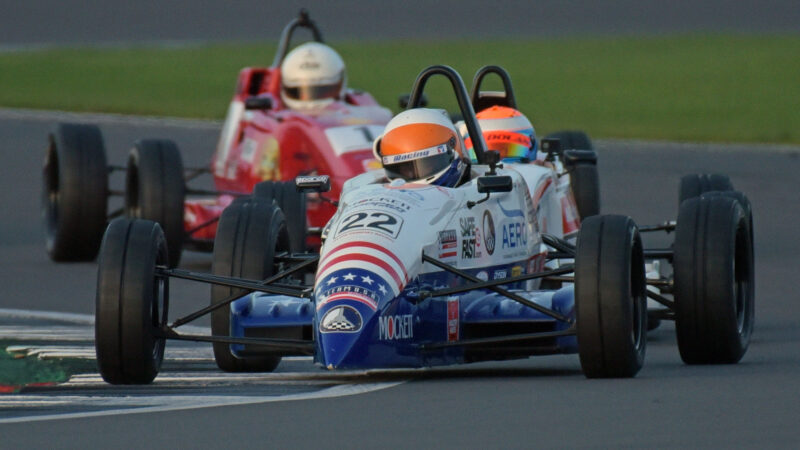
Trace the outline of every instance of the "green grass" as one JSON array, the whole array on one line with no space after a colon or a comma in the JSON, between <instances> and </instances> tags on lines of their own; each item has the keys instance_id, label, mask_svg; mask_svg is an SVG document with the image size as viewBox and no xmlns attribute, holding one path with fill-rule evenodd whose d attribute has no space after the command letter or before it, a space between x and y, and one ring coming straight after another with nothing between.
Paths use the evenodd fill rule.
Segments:
<instances>
[{"instance_id":1,"label":"green grass","mask_svg":"<svg viewBox=\"0 0 800 450\"><path fill-rule=\"evenodd\" d=\"M562 128L583 128L593 136L677 140L800 143L800 35L741 36L737 35L691 35L662 37L623 37L544 39L521 41L398 42L334 42L348 64L350 85L370 91L383 104L397 110L396 95L409 91L416 75L428 64L449 64L458 70L469 84L476 69L486 64L499 64L510 70L521 109L530 117L540 134ZM256 45L232 44L190 48L60 49L0 54L0 102L1 106L213 118L223 118L240 67L268 65L274 53L275 43ZM434 92L446 90L442 80L428 86L433 105L448 97ZM442 104L452 109L452 101Z\"/></svg>"},{"instance_id":2,"label":"green grass","mask_svg":"<svg viewBox=\"0 0 800 450\"><path fill-rule=\"evenodd\" d=\"M89 373L96 371L96 362L87 360L70 359L40 360L34 357L16 357L4 351L5 345L0 345L0 394L15 392L29 385L59 383L67 381L71 375L78 373Z\"/></svg>"}]
</instances>

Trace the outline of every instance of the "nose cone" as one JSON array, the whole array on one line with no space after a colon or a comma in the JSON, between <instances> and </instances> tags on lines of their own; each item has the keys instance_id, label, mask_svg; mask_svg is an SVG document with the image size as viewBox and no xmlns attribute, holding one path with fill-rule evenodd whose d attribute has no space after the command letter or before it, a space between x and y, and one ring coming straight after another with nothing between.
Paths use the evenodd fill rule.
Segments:
<instances>
[{"instance_id":1,"label":"nose cone","mask_svg":"<svg viewBox=\"0 0 800 450\"><path fill-rule=\"evenodd\" d=\"M385 280L377 274L360 268L348 267L319 278L315 289L317 360L329 369L346 368L362 368L366 366L370 341L374 336L377 312L393 295Z\"/></svg>"},{"instance_id":2,"label":"nose cone","mask_svg":"<svg viewBox=\"0 0 800 450\"><path fill-rule=\"evenodd\" d=\"M341 299L320 309L317 314L317 320L318 344L321 358L320 362L329 369L361 367L359 363L365 360L367 353L369 331L375 312L357 301L345 298Z\"/></svg>"}]
</instances>

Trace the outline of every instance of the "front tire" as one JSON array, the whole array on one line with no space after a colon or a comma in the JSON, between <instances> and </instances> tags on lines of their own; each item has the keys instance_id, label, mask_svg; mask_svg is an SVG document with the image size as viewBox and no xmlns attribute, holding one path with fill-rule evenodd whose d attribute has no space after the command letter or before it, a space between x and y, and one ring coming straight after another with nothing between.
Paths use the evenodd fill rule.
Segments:
<instances>
[{"instance_id":1,"label":"front tire","mask_svg":"<svg viewBox=\"0 0 800 450\"><path fill-rule=\"evenodd\" d=\"M705 195L685 200L681 205L677 222L674 249L674 266L676 329L680 354L683 361L688 364L729 364L739 362L748 347L754 320L754 270L751 222L738 199L720 195Z\"/></svg>"},{"instance_id":2,"label":"front tire","mask_svg":"<svg viewBox=\"0 0 800 450\"><path fill-rule=\"evenodd\" d=\"M165 338L157 336L158 330L166 325L168 304L168 284L166 278L156 277L155 272L156 265L165 265L167 261L167 248L163 233L159 225L151 221L120 218L111 222L104 236L99 259L95 319L95 338L98 367L103 379L112 384L146 384L152 382L159 370L164 356Z\"/></svg>"},{"instance_id":3,"label":"front tire","mask_svg":"<svg viewBox=\"0 0 800 450\"><path fill-rule=\"evenodd\" d=\"M647 327L644 262L642 242L635 224L628 216L592 216L583 222L579 233L576 257L575 286L577 336L580 360L584 374L589 378L634 377L643 365L646 348L646 331Z\"/></svg>"},{"instance_id":4,"label":"front tire","mask_svg":"<svg viewBox=\"0 0 800 450\"><path fill-rule=\"evenodd\" d=\"M128 217L151 220L159 223L164 231L169 251L169 267L176 267L180 260L184 237L184 225L183 220L185 188L181 155L175 143L169 140L146 139L137 141L130 153L127 166L125 200L125 212Z\"/></svg>"},{"instance_id":5,"label":"front tire","mask_svg":"<svg viewBox=\"0 0 800 450\"><path fill-rule=\"evenodd\" d=\"M61 123L49 136L49 143L43 168L42 213L48 254L53 261L91 261L97 256L107 219L108 173L104 143L99 127L91 125Z\"/></svg>"},{"instance_id":6,"label":"front tire","mask_svg":"<svg viewBox=\"0 0 800 450\"><path fill-rule=\"evenodd\" d=\"M226 208L221 215L215 240L212 270L214 274L256 280L266 279L274 273L274 257L277 252L287 251L288 238L285 220L281 211L272 201L255 198L235 202ZM221 343L214 343L213 348L216 363L221 370L231 372L269 372L275 369L281 360L281 355L240 358L233 355L229 344ZM212 334L216 336L230 336L230 306L215 309L211 314ZM213 285L211 289L211 304L217 304L233 295L242 295L242 290L223 286Z\"/></svg>"}]
</instances>

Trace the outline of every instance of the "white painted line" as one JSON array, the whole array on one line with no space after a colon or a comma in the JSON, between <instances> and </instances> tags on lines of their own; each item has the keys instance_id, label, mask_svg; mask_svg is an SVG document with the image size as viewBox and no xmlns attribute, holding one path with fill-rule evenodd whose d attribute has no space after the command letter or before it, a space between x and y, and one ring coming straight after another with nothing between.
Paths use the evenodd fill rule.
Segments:
<instances>
[{"instance_id":1,"label":"white painted line","mask_svg":"<svg viewBox=\"0 0 800 450\"><path fill-rule=\"evenodd\" d=\"M101 411L27 416L1 419L0 424L13 423L23 423L45 421L133 414L153 413L214 407L246 405L276 402L332 398L362 394L389 388L402 384L406 381L371 383L335 386L315 392L292 394L281 396L262 396L258 397L246 396L170 396L122 397L130 400L132 408ZM142 405L150 404L157 401L162 404L155 406L135 407ZM95 406L106 400L98 400ZM31 399L36 402L41 400Z\"/></svg>"}]
</instances>

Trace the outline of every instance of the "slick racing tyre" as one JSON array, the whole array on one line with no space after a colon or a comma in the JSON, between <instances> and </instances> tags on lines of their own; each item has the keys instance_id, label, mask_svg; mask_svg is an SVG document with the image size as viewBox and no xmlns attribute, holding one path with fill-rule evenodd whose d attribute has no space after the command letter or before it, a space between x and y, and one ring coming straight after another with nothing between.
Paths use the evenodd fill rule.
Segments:
<instances>
[{"instance_id":1,"label":"slick racing tyre","mask_svg":"<svg viewBox=\"0 0 800 450\"><path fill-rule=\"evenodd\" d=\"M147 139L136 142L130 153L127 166L125 198L125 212L128 217L151 220L159 223L164 231L169 251L169 267L176 267L180 260L184 237L184 225L183 220L185 188L181 155L176 145L170 140Z\"/></svg>"},{"instance_id":2,"label":"slick racing tyre","mask_svg":"<svg viewBox=\"0 0 800 450\"><path fill-rule=\"evenodd\" d=\"M50 134L43 170L42 213L48 254L53 261L89 261L96 258L107 222L108 173L103 139L99 127L92 125L70 124L61 123Z\"/></svg>"},{"instance_id":3,"label":"slick racing tyre","mask_svg":"<svg viewBox=\"0 0 800 450\"><path fill-rule=\"evenodd\" d=\"M642 367L646 349L646 303L643 247L637 228L633 220L625 216L606 215L587 218L582 224L579 234L575 263L575 293L577 338L581 365L586 378L633 377Z\"/></svg>"},{"instance_id":4,"label":"slick racing tyre","mask_svg":"<svg viewBox=\"0 0 800 450\"><path fill-rule=\"evenodd\" d=\"M586 133L581 131L572 131L566 130L549 134L544 138L553 139L560 139L561 149L564 150L574 149L581 150L592 150L594 149L590 139Z\"/></svg>"},{"instance_id":5,"label":"slick racing tyre","mask_svg":"<svg viewBox=\"0 0 800 450\"><path fill-rule=\"evenodd\" d=\"M290 251L294 253L306 252L307 223L306 208L306 199L305 195L297 190L293 181L281 182L265 181L259 183L255 186L253 196L268 199L273 199L283 212L285 217L288 231Z\"/></svg>"},{"instance_id":6,"label":"slick racing tyre","mask_svg":"<svg viewBox=\"0 0 800 450\"><path fill-rule=\"evenodd\" d=\"M686 199L698 197L705 192L714 191L732 191L734 188L728 176L720 174L691 174L682 176L679 187L679 205Z\"/></svg>"},{"instance_id":7,"label":"slick racing tyre","mask_svg":"<svg viewBox=\"0 0 800 450\"><path fill-rule=\"evenodd\" d=\"M157 336L158 329L167 325L168 287L167 278L155 276L155 267L167 263L167 246L161 227L153 221L119 218L111 222L104 236L99 260L95 317L95 331L96 353L99 370L104 380L113 384L146 384L152 382L159 370L164 356L165 338Z\"/></svg>"},{"instance_id":8,"label":"slick racing tyre","mask_svg":"<svg viewBox=\"0 0 800 450\"><path fill-rule=\"evenodd\" d=\"M600 214L600 197L599 178L595 154L594 159L588 158L580 158L573 161L565 156L564 161L565 167L570 176L570 187L581 219ZM558 138L561 143L562 154L568 150L593 150L593 146L586 133L579 131L561 131L547 136L547 138Z\"/></svg>"},{"instance_id":9,"label":"slick racing tyre","mask_svg":"<svg viewBox=\"0 0 800 450\"><path fill-rule=\"evenodd\" d=\"M220 219L214 245L212 270L214 274L256 280L266 279L274 273L274 257L277 252L287 252L288 239L286 223L282 212L273 202L257 198L252 198L246 201L237 201L228 206L223 212ZM258 357L238 358L232 354L229 343L213 343L213 349L216 362L220 369L230 372L268 372L274 370L280 361L281 355L268 355ZM212 335L217 336L230 336L230 306L222 306L211 313ZM211 291L211 305L217 304L235 295L244 295L242 290L213 284Z\"/></svg>"},{"instance_id":10,"label":"slick racing tyre","mask_svg":"<svg viewBox=\"0 0 800 450\"><path fill-rule=\"evenodd\" d=\"M679 350L682 360L688 364L726 364L738 362L745 353L749 343L754 320L754 274L752 233L746 211L738 199L721 195L704 195L685 200L681 205L678 217L674 247L674 274L675 322Z\"/></svg>"}]
</instances>

